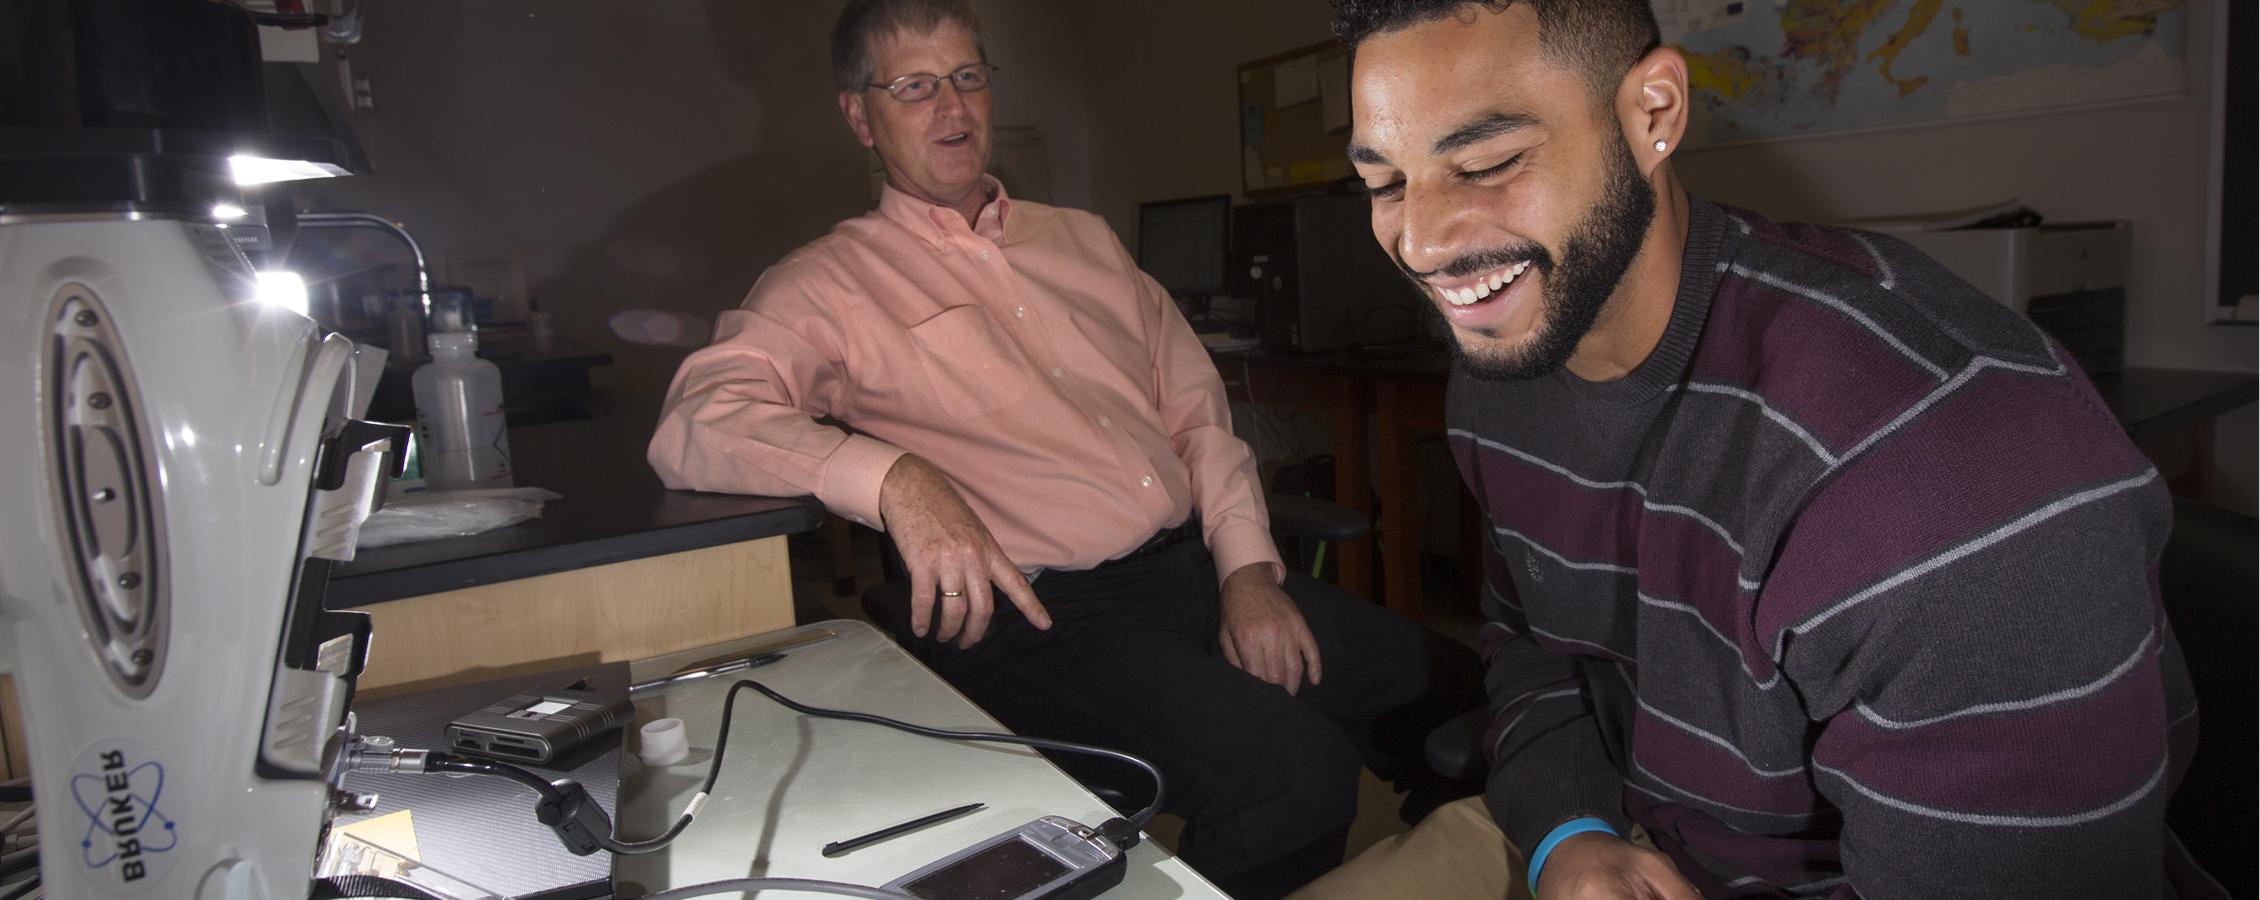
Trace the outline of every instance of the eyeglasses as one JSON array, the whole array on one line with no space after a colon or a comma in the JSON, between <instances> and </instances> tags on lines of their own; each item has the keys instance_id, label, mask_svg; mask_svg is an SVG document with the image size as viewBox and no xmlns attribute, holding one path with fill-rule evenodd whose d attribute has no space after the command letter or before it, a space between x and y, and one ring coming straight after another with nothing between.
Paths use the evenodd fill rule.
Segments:
<instances>
[{"instance_id":1,"label":"eyeglasses","mask_svg":"<svg viewBox=\"0 0 2260 900\"><path fill-rule=\"evenodd\" d=\"M866 87L881 89L890 93L897 102L918 103L932 98L937 94L942 81L946 78L958 93L970 93L987 90L999 68L981 61L960 67L945 76L917 73L901 76L886 84L868 83Z\"/></svg>"}]
</instances>

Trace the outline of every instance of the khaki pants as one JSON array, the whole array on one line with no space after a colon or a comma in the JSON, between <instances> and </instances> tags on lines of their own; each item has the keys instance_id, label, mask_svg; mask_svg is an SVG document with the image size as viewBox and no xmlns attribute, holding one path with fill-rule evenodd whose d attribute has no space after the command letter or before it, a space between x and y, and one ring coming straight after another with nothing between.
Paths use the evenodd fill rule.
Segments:
<instances>
[{"instance_id":1,"label":"khaki pants","mask_svg":"<svg viewBox=\"0 0 2260 900\"><path fill-rule=\"evenodd\" d=\"M1424 900L1532 900L1525 879L1526 854L1505 839L1480 796L1466 798L1438 808L1409 833L1388 837L1292 895L1290 900L1357 900L1361 898L1420 898ZM1635 826L1630 841L1644 847L1654 847L1643 830Z\"/></svg>"}]
</instances>

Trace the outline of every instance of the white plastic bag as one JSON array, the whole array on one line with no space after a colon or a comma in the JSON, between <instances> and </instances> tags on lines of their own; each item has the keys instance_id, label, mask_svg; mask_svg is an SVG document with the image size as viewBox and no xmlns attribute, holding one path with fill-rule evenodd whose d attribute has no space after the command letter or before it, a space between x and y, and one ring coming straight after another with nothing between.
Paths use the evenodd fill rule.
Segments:
<instances>
[{"instance_id":1,"label":"white plastic bag","mask_svg":"<svg viewBox=\"0 0 2260 900\"><path fill-rule=\"evenodd\" d=\"M539 488L516 488L434 491L388 497L384 506L361 524L357 547L363 549L437 538L472 535L539 517L545 501L559 499L562 495Z\"/></svg>"}]
</instances>

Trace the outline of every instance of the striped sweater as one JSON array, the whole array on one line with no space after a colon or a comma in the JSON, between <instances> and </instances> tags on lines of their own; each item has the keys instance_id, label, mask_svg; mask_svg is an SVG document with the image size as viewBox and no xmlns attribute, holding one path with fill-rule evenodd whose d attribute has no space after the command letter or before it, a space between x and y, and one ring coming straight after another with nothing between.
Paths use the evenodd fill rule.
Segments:
<instances>
[{"instance_id":1,"label":"striped sweater","mask_svg":"<svg viewBox=\"0 0 2260 900\"><path fill-rule=\"evenodd\" d=\"M1514 384L1454 374L1448 411L1455 457L1490 526L1484 598L1492 773L1486 800L1509 840L1527 849L1561 821L1586 814L1645 829L1709 898L2191 897L2200 883L2161 818L2195 743L2196 711L2182 660L2157 598L2156 568L2171 514L2162 482L2065 354L2027 322L1902 243L1881 235L1787 224L1697 200L1672 319L1656 351L1629 376L1602 384L1561 373Z\"/></svg>"}]
</instances>

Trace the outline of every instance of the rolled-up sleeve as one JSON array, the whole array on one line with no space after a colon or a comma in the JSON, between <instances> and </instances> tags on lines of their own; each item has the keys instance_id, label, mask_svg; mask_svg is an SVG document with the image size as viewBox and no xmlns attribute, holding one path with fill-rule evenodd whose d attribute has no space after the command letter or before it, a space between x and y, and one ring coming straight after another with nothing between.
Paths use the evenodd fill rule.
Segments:
<instances>
[{"instance_id":1,"label":"rolled-up sleeve","mask_svg":"<svg viewBox=\"0 0 2260 900\"><path fill-rule=\"evenodd\" d=\"M671 385L646 457L667 487L770 496L813 496L834 512L871 527L880 527L879 494L885 475L905 450L816 421L819 417L845 415L853 391L843 378L843 347L836 324L827 316L812 314L795 288L772 275L756 285L744 308L721 314L714 341L685 359ZM792 316L772 314L776 308L792 309Z\"/></svg>"}]
</instances>

